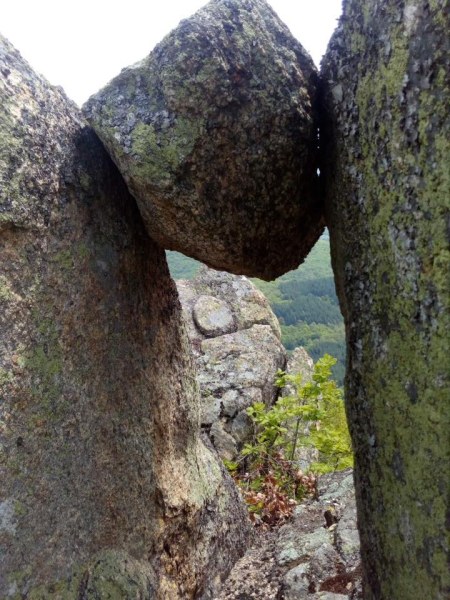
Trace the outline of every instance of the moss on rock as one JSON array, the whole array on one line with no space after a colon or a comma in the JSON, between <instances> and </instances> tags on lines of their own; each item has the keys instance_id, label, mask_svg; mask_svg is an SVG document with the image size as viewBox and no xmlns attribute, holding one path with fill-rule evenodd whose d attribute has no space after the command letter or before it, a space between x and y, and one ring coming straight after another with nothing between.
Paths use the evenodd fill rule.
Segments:
<instances>
[{"instance_id":1,"label":"moss on rock","mask_svg":"<svg viewBox=\"0 0 450 600\"><path fill-rule=\"evenodd\" d=\"M450 148L450 124L447 111L450 98L448 35L450 24L444 1L378 3L347 1L342 21L329 46L323 68L326 119L323 124L324 161L327 195L327 215L337 287L346 322L348 357L346 388L348 412L356 454L355 473L367 600L414 600L419 597L445 598L450 585L448 570L444 567L448 541L446 525L446 486L450 475L448 398L450 393L448 366L450 314L449 243L446 216L449 206L450 185L448 159Z\"/></svg>"},{"instance_id":2,"label":"moss on rock","mask_svg":"<svg viewBox=\"0 0 450 600\"><path fill-rule=\"evenodd\" d=\"M0 216L0 365L2 500L0 598L42 600L192 598L197 589L210 596L245 547L247 535L246 510L216 458L199 440L199 400L175 287L170 278L163 251L147 236L133 198L94 132L85 123L76 107L59 91L35 74L9 43L0 36ZM235 515L241 515L244 523L233 521Z\"/></svg>"},{"instance_id":3,"label":"moss on rock","mask_svg":"<svg viewBox=\"0 0 450 600\"><path fill-rule=\"evenodd\" d=\"M157 46L146 59L126 69L84 105L84 112L113 157L137 201L149 233L162 247L179 250L216 268L269 279L297 266L305 257L323 230L322 208L318 192L316 135L317 131L317 72L309 56L264 0L213 0L189 19L185 20Z\"/></svg>"}]
</instances>

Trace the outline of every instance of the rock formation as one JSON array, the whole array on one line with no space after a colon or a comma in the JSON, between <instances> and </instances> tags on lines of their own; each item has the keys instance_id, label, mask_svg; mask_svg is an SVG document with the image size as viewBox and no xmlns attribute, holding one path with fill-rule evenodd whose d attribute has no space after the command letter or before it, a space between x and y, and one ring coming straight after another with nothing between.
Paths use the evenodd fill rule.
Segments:
<instances>
[{"instance_id":1,"label":"rock formation","mask_svg":"<svg viewBox=\"0 0 450 600\"><path fill-rule=\"evenodd\" d=\"M376 2L372 0L348 0L338 29L329 46L323 66L327 118L320 138L326 142L324 151L327 198L327 220L330 231L333 265L346 325L348 353L346 395L351 432L356 454L355 477L367 600L447 598L450 587L448 564L448 521L445 516L450 472L448 359L450 316L448 213L450 190L449 167L450 143L450 60L449 43L450 17L447 0Z\"/></svg>"},{"instance_id":2,"label":"rock formation","mask_svg":"<svg viewBox=\"0 0 450 600\"><path fill-rule=\"evenodd\" d=\"M297 347L292 352L287 361L286 369L286 373L294 375L296 374L300 374L302 378L302 384L312 380L311 379L314 368L314 364L313 360L304 347ZM283 395L289 395L294 393L295 391L292 385L288 383L282 390Z\"/></svg>"},{"instance_id":3,"label":"rock formation","mask_svg":"<svg viewBox=\"0 0 450 600\"><path fill-rule=\"evenodd\" d=\"M221 457L231 460L251 434L251 422L245 410L255 402L263 402L270 406L276 399L278 391L274 384L276 371L286 365L286 352L280 341L281 334L279 324L266 298L247 278L213 270L204 266L193 280L180 280L177 284L189 337L196 361L202 401L202 425L208 432L214 445Z\"/></svg>"},{"instance_id":4,"label":"rock formation","mask_svg":"<svg viewBox=\"0 0 450 600\"><path fill-rule=\"evenodd\" d=\"M252 423L246 412L247 408L256 402L263 402L269 406L275 402L280 394L292 394L296 391L288 384L282 391L274 385L277 369L285 370L289 374L301 374L304 382L310 380L314 366L313 360L303 347L295 348L289 358L280 341L281 334L279 323L267 300L251 281L244 277L203 267L194 279L176 281L183 310L183 314L196 363L202 402L201 426L207 431L214 446L222 459L233 460L245 442L250 440L253 430ZM295 456L300 468L306 470L319 458L316 449L299 445ZM309 434L309 427L305 427L303 434Z\"/></svg>"},{"instance_id":5,"label":"rock formation","mask_svg":"<svg viewBox=\"0 0 450 600\"><path fill-rule=\"evenodd\" d=\"M219 269L271 279L297 266L304 258L323 230L322 211L317 192L317 130L316 107L317 73L311 59L264 0L212 0L208 5L180 25L159 44L145 60L126 69L85 105L85 114L117 164L138 204L150 235L164 248L178 250Z\"/></svg>"},{"instance_id":6,"label":"rock formation","mask_svg":"<svg viewBox=\"0 0 450 600\"><path fill-rule=\"evenodd\" d=\"M0 37L0 334L1 459L0 536L1 547L0 598L57 599L105 598L140 599L210 598L214 588L246 546L246 515L232 485L213 454L199 440L199 399L175 286L170 278L163 252L147 235L134 202L112 162L73 104L33 72L7 41Z\"/></svg>"},{"instance_id":7,"label":"rock formation","mask_svg":"<svg viewBox=\"0 0 450 600\"><path fill-rule=\"evenodd\" d=\"M219 581L246 544L243 509L213 454L200 442L197 389L181 321L180 305L160 248L148 237L223 269L270 278L298 265L321 232L323 218L316 177L316 73L309 58L263 0L214 0L165 39L144 62L126 70L87 104L86 112L137 199L147 232L122 180L93 133L62 94L38 78L3 39L0 44L0 265L0 362L2 495L0 501L0 541L4 547L0 580L2 598L78 598L114 596L122 598L210 598ZM349 420L356 454L355 483L367 600L446 598L450 590L445 512L449 478L448 339L450 312L448 221L450 130L448 112L450 89L449 14L447 0L346 0L342 19L324 60L321 140L326 211L339 296L346 323L348 358L346 389ZM223 359L223 336L237 336L234 352L240 354L249 334L236 330L236 309L208 292L199 300L193 318L211 357L209 368L219 394L220 376L212 363ZM252 328L275 337L273 326L257 324Z\"/></svg>"},{"instance_id":8,"label":"rock formation","mask_svg":"<svg viewBox=\"0 0 450 600\"><path fill-rule=\"evenodd\" d=\"M277 535L276 546L276 560L279 565L288 568L283 577L280 597L284 600L298 600L299 598L326 599L325 591L330 594L329 600L361 599L361 581L360 546L356 520L356 507L352 471L348 470L323 476L319 479L318 492L318 499L310 501L298 507L292 520L281 528Z\"/></svg>"},{"instance_id":9,"label":"rock formation","mask_svg":"<svg viewBox=\"0 0 450 600\"><path fill-rule=\"evenodd\" d=\"M306 501L297 508L292 519L280 528L258 535L254 543L234 568L215 600L238 600L244 598L248 600L358 600L362 599L360 553L352 470L322 475L318 482L318 498Z\"/></svg>"}]
</instances>

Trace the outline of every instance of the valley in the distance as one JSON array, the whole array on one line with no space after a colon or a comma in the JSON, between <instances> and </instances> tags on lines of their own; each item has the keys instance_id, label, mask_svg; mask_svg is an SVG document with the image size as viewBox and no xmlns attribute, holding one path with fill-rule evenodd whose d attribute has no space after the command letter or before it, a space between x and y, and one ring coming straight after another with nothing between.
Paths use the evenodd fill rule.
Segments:
<instances>
[{"instance_id":1,"label":"valley in the distance","mask_svg":"<svg viewBox=\"0 0 450 600\"><path fill-rule=\"evenodd\" d=\"M282 341L288 351L303 345L315 361L326 353L333 355L338 361L333 370L333 374L339 385L343 384L345 365L345 340L344 325L335 291L334 279L331 264L328 232L320 238L302 265L298 268L285 274L272 282L267 282L256 279L252 280L268 299L280 323L282 332ZM173 279L192 279L200 267L200 263L177 252L167 251L167 258Z\"/></svg>"}]
</instances>

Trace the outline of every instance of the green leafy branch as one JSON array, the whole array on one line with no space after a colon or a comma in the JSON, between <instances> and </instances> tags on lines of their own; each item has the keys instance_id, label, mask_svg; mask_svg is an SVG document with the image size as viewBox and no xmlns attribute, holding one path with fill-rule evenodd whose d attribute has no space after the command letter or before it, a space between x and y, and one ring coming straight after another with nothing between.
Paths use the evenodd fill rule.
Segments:
<instances>
[{"instance_id":1,"label":"green leafy branch","mask_svg":"<svg viewBox=\"0 0 450 600\"><path fill-rule=\"evenodd\" d=\"M342 392L331 378L331 369L336 362L332 356L324 355L316 364L310 381L303 383L301 374L290 375L278 370L275 383L280 388L287 388L293 392L283 396L272 406L268 407L263 403L255 403L247 411L254 424L253 441L245 445L237 461L226 464L243 491L249 505L251 514L271 524L289 516L298 500L308 493L314 493L317 474L344 469L353 465L351 442L346 420ZM308 474L302 473L298 466L298 453L302 447L314 448L319 459L312 464Z\"/></svg>"}]
</instances>

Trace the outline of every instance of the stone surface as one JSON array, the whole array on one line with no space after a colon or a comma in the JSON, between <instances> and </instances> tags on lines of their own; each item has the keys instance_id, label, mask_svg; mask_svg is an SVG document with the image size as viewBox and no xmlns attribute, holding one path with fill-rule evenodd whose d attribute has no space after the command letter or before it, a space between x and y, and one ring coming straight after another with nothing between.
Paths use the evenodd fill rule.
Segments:
<instances>
[{"instance_id":1,"label":"stone surface","mask_svg":"<svg viewBox=\"0 0 450 600\"><path fill-rule=\"evenodd\" d=\"M193 311L193 318L198 329L207 337L214 337L232 332L235 328L234 318L230 307L223 301L217 298L210 296L200 296L196 302Z\"/></svg>"},{"instance_id":2,"label":"stone surface","mask_svg":"<svg viewBox=\"0 0 450 600\"><path fill-rule=\"evenodd\" d=\"M210 598L214 589L244 548L247 534L245 512L228 477L223 472L213 452L205 447L199 438L199 399L175 286L170 278L163 251L148 238L132 196L92 130L87 126L74 105L32 71L7 41L0 37L0 375L1 418L0 435L1 492L0 501L0 598L41 599L119 598L124 599Z\"/></svg>"},{"instance_id":3,"label":"stone surface","mask_svg":"<svg viewBox=\"0 0 450 600\"><path fill-rule=\"evenodd\" d=\"M328 115L321 128L327 195L327 216L337 288L346 323L348 356L346 399L356 457L355 476L367 600L448 598L450 583L448 564L448 483L450 479L449 400L450 260L448 226L450 187L449 166L450 144L450 51L449 44L450 16L447 0L392 0L388 2L348 0L338 29L330 43L323 66L325 107Z\"/></svg>"},{"instance_id":4,"label":"stone surface","mask_svg":"<svg viewBox=\"0 0 450 600\"><path fill-rule=\"evenodd\" d=\"M361 571L355 500L352 470L325 475L319 479L318 499L310 501L296 509L293 519L281 528L277 536L276 547L276 557L278 565L286 567L292 566L284 576L280 598L286 600L309 599L329 597L320 595L330 593L329 598L338 597L355 599L361 597ZM351 552L343 541L351 540Z\"/></svg>"},{"instance_id":5,"label":"stone surface","mask_svg":"<svg viewBox=\"0 0 450 600\"><path fill-rule=\"evenodd\" d=\"M317 189L317 130L316 107L317 73L311 59L264 0L212 0L192 17L184 21L158 45L146 59L124 70L84 106L85 114L116 162L138 204L150 234L163 247L180 251L219 269L270 279L296 267L305 257L323 230L322 211Z\"/></svg>"},{"instance_id":6,"label":"stone surface","mask_svg":"<svg viewBox=\"0 0 450 600\"><path fill-rule=\"evenodd\" d=\"M306 564L301 564L292 569L285 575L283 584L283 594L284 600L295 600L295 599L307 597L309 584L307 577L307 571L308 569Z\"/></svg>"},{"instance_id":7,"label":"stone surface","mask_svg":"<svg viewBox=\"0 0 450 600\"><path fill-rule=\"evenodd\" d=\"M282 571L276 563L274 556L274 548L276 537L276 529L262 533L258 531L255 535L255 543L249 549L244 556L234 567L220 592L215 596L213 600L274 600L278 598L282 575Z\"/></svg>"},{"instance_id":8,"label":"stone surface","mask_svg":"<svg viewBox=\"0 0 450 600\"><path fill-rule=\"evenodd\" d=\"M350 531L357 536L356 511L352 470L321 476L318 481L318 499L309 500L297 508L293 519L280 528L257 534L254 544L239 561L232 570L215 600L362 600L360 559L357 554L350 558L342 554L338 542L340 536L350 537Z\"/></svg>"},{"instance_id":9,"label":"stone surface","mask_svg":"<svg viewBox=\"0 0 450 600\"><path fill-rule=\"evenodd\" d=\"M251 421L244 410L257 401L270 405L275 401L278 391L274 385L276 371L285 366L286 353L280 341L280 326L266 298L247 278L202 267L195 279L178 281L177 285L190 341L195 356L202 401L202 425L209 433L214 445L223 459L232 460L251 432Z\"/></svg>"},{"instance_id":10,"label":"stone surface","mask_svg":"<svg viewBox=\"0 0 450 600\"><path fill-rule=\"evenodd\" d=\"M314 364L313 360L304 347L297 347L292 352L288 359L286 367L286 373L292 375L300 374L302 377L302 384L311 381L312 375L314 368ZM288 384L283 389L283 395L289 395L294 393L294 387Z\"/></svg>"}]
</instances>

